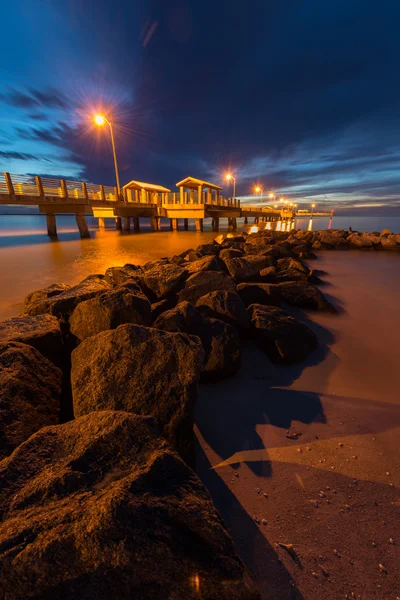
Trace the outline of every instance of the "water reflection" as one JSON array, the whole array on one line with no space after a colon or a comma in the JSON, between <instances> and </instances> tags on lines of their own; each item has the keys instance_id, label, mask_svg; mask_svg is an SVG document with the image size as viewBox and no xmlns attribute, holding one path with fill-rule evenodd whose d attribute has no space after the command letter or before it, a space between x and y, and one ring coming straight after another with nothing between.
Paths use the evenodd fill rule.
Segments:
<instances>
[{"instance_id":1,"label":"water reflection","mask_svg":"<svg viewBox=\"0 0 400 600\"><path fill-rule=\"evenodd\" d=\"M313 222L312 218L310 218L308 226L308 231L312 231L313 227Z\"/></svg>"}]
</instances>

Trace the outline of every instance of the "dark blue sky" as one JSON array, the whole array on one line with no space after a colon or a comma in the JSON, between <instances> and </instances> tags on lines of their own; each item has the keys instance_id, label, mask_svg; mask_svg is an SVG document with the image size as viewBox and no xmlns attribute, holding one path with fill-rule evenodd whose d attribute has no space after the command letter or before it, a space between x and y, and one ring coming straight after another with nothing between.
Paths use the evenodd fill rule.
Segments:
<instances>
[{"instance_id":1,"label":"dark blue sky","mask_svg":"<svg viewBox=\"0 0 400 600\"><path fill-rule=\"evenodd\" d=\"M369 207L375 211L400 207L399 158L400 37L398 33L400 10L399 0L254 0L248 1L230 0L19 0L2 6L2 34L0 41L0 170L81 178L98 183L115 184L108 132L95 130L90 123L95 110L113 111L122 183L137 178L174 187L175 182L188 175L220 182L229 166L237 173L238 194L248 196L256 182L287 197L330 207Z\"/></svg>"}]
</instances>

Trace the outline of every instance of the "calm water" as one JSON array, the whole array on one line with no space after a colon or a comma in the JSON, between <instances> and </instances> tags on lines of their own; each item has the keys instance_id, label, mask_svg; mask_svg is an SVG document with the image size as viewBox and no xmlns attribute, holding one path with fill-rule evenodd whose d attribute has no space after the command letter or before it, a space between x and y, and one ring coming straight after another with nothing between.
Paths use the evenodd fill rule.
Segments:
<instances>
[{"instance_id":1,"label":"calm water","mask_svg":"<svg viewBox=\"0 0 400 600\"><path fill-rule=\"evenodd\" d=\"M118 232L109 223L109 228L103 231L97 229L97 220L89 217L88 222L92 238L80 240L74 217L68 216L57 216L58 240L52 241L47 237L45 217L41 215L0 215L0 278L2 291L0 301L0 319L18 315L23 298L31 291L56 282L75 284L88 275L94 273L103 273L110 266L128 263L141 264L162 256L171 256L211 239L218 235L211 231L211 220L206 220L203 233L194 231L194 223L189 222L189 231L170 232L168 220L162 221L162 232L152 233L146 219L141 220L142 234ZM350 225L353 229L373 231L388 227L397 232L400 231L400 218L334 217L332 222L329 218L314 218L313 229L342 228L347 229ZM261 227L285 229L290 226L281 222L261 224ZM306 229L310 227L310 219L297 219L296 228ZM220 233L227 232L225 220L221 220ZM253 230L257 228L250 225L248 229ZM242 219L237 225L242 225Z\"/></svg>"}]
</instances>

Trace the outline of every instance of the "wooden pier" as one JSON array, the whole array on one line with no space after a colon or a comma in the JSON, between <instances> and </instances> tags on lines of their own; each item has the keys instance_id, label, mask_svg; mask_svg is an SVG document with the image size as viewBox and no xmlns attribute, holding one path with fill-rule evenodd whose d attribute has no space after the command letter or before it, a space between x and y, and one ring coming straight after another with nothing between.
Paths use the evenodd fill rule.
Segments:
<instances>
[{"instance_id":1,"label":"wooden pier","mask_svg":"<svg viewBox=\"0 0 400 600\"><path fill-rule=\"evenodd\" d=\"M234 231L237 227L237 219L244 217L246 224L251 218L256 223L263 221L289 220L294 218L295 213L288 209L279 210L264 206L240 205L240 199L221 196L222 187L190 176L176 184L179 191L173 192L163 186L137 181L131 181L123 187L119 197L115 187L35 176L13 175L6 172L0 175L0 205L34 205L39 207L39 211L46 215L48 235L54 238L57 234L56 216L62 214L75 214L78 229L82 238L90 237L86 219L87 214L96 217L100 228L104 228L106 219L112 219L117 229L140 231L140 218L150 218L152 231L160 231L160 218L170 219L170 228L176 231L180 223L183 229L188 229L188 220L193 218L197 230L202 232L204 219L211 218L213 231L218 231L220 218L228 218L228 224Z\"/></svg>"}]
</instances>

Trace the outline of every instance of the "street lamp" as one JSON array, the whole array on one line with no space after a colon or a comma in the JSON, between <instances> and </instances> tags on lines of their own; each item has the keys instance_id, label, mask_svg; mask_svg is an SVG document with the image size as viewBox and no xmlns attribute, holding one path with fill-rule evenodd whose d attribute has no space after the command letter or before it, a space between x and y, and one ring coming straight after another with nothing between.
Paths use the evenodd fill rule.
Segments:
<instances>
[{"instance_id":1,"label":"street lamp","mask_svg":"<svg viewBox=\"0 0 400 600\"><path fill-rule=\"evenodd\" d=\"M312 209L311 218L313 217L313 213L315 206L315 204L313 204L311 205Z\"/></svg>"},{"instance_id":2,"label":"street lamp","mask_svg":"<svg viewBox=\"0 0 400 600\"><path fill-rule=\"evenodd\" d=\"M118 198L120 200L121 192L118 167L116 151L113 130L112 124L104 115L98 114L94 116L94 121L97 126L102 126L106 123L109 125L110 129L111 138L114 161L116 179L117 187Z\"/></svg>"},{"instance_id":3,"label":"street lamp","mask_svg":"<svg viewBox=\"0 0 400 600\"><path fill-rule=\"evenodd\" d=\"M227 175L226 173L225 179L229 181L232 180L233 180L233 194L234 200L236 197L236 177L234 176L230 173L228 173Z\"/></svg>"},{"instance_id":4,"label":"street lamp","mask_svg":"<svg viewBox=\"0 0 400 600\"><path fill-rule=\"evenodd\" d=\"M262 191L263 193L262 187L258 186L255 187L255 192L260 194L260 204L262 204Z\"/></svg>"}]
</instances>

